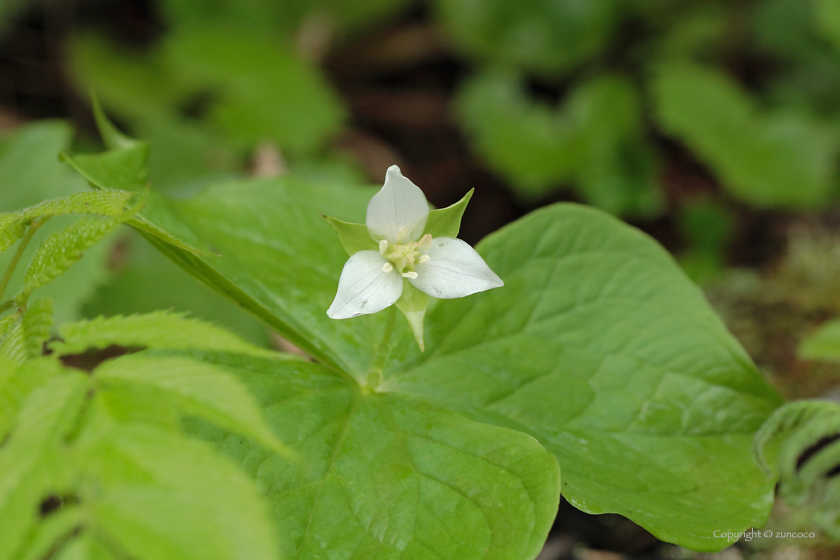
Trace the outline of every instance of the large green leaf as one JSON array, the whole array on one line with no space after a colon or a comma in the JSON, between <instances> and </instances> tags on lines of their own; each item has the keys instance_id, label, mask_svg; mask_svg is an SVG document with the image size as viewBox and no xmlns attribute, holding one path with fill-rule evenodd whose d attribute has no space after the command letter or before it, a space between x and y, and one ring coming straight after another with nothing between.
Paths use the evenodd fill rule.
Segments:
<instances>
[{"instance_id":1,"label":"large green leaf","mask_svg":"<svg viewBox=\"0 0 840 560\"><path fill-rule=\"evenodd\" d=\"M505 288L459 300L438 301L426 317L427 352L420 354L406 325L398 320L381 391L400 393L383 399L423 399L444 419L450 409L484 423L515 429L533 436L554 453L564 470L564 492L571 502L587 512L616 512L628 516L664 539L702 550L719 549L728 543L713 536L714 530L739 530L762 523L772 501L772 487L753 462L748 446L754 432L780 401L672 259L652 240L603 213L572 205L558 205L526 217L478 246L486 261L505 281ZM358 222L373 191L309 185L284 178L222 185L174 206L188 227L224 255L220 258L203 258L160 243L160 248L203 281L262 317L344 379L355 378L363 387L386 319L382 314L335 322L325 316L347 255L320 213ZM306 430L303 406L286 429ZM352 402L356 390L335 389Z\"/></svg>"},{"instance_id":2,"label":"large green leaf","mask_svg":"<svg viewBox=\"0 0 840 560\"><path fill-rule=\"evenodd\" d=\"M385 367L393 373L378 390L415 394L482 420L531 433L556 455L563 471L564 496L579 508L592 513L617 512L633 519L661 538L700 550L720 549L728 543L712 535L722 526L740 530L763 523L772 502L772 482L766 481L749 454L751 436L780 401L705 302L700 291L690 284L666 252L644 235L599 212L583 207L560 205L541 210L490 237L478 247L489 266L505 280L505 289L437 306L427 319L429 350L421 357Z\"/></svg>"},{"instance_id":3,"label":"large green leaf","mask_svg":"<svg viewBox=\"0 0 840 560\"><path fill-rule=\"evenodd\" d=\"M235 371L261 400L272 426L282 440L302 457L296 461L268 455L232 436L204 431L259 479L272 503L278 533L283 537L285 558L319 558L328 550L331 558L362 559L433 558L459 560L480 559L531 559L539 552L556 513L559 490L559 472L554 458L528 435L479 423L404 394L372 394L316 364L218 356L212 360Z\"/></svg>"}]
</instances>

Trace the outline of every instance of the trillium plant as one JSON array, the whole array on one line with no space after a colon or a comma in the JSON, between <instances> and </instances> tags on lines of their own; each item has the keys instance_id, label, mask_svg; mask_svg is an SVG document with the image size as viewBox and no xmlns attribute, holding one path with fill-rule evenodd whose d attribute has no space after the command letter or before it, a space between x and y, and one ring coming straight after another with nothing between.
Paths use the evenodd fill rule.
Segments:
<instances>
[{"instance_id":1,"label":"trillium plant","mask_svg":"<svg viewBox=\"0 0 840 560\"><path fill-rule=\"evenodd\" d=\"M46 558L253 560L287 559L388 560L531 560L539 554L557 513L560 496L587 513L621 513L665 541L705 552L731 545L729 537L766 523L778 478L800 491L818 478L817 461L802 467L797 454L825 434L805 429L794 448L776 445L795 422L779 412L782 401L667 252L647 236L604 212L578 205L558 204L535 211L470 247L456 237L471 192L453 206L430 210L422 191L391 166L382 188L312 183L291 176L218 182L191 198L170 199L154 190L155 178L147 175L148 144L123 135L97 110L97 120L107 148L102 154L54 155L67 136L53 126L29 128L0 145L0 169L17 169L21 179L2 188L30 188L46 176L60 178L60 198L0 212L0 247L6 268L0 286L0 560ZM53 302L44 289L109 233L128 227L204 285L248 312L307 354L306 358L250 344L217 326L168 311L53 324ZM75 369L73 355L117 345L125 352L85 372ZM809 413L834 430L837 411L819 405ZM367 216L363 225L320 215ZM395 321L398 308L408 321Z\"/></svg>"},{"instance_id":2,"label":"trillium plant","mask_svg":"<svg viewBox=\"0 0 840 560\"><path fill-rule=\"evenodd\" d=\"M337 294L327 313L332 319L344 319L378 312L395 304L402 310L411 325L421 352L424 348L422 319L429 299L417 294L416 290L429 297L448 299L465 297L472 294L503 286L503 282L487 265L478 253L464 241L451 237L434 237L426 228L430 214L428 203L422 191L402 174L398 166L391 166L387 171L384 187L371 199L367 208L366 229L372 241L377 244L379 250L364 250L353 253L343 268L339 281ZM361 224L348 224L358 232ZM338 235L343 235L343 228L337 228Z\"/></svg>"}]
</instances>

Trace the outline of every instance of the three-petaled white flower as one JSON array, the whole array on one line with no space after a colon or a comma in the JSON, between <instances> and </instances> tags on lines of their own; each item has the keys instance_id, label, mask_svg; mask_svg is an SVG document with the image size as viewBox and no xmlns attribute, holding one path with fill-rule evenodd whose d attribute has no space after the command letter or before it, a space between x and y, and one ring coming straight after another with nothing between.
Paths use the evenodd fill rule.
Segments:
<instances>
[{"instance_id":1,"label":"three-petaled white flower","mask_svg":"<svg viewBox=\"0 0 840 560\"><path fill-rule=\"evenodd\" d=\"M446 237L433 238L431 234L423 232L429 215L429 207L423 192L402 174L395 164L387 170L384 186L371 200L367 208L366 223L371 238L379 243L379 250L363 250L352 255L346 263L341 273L336 296L327 313L330 318L343 319L378 312L396 303L403 293L405 278L414 287L432 297L446 299L463 297L479 292L503 286L503 282L487 265L479 254L465 242L459 239Z\"/></svg>"}]
</instances>

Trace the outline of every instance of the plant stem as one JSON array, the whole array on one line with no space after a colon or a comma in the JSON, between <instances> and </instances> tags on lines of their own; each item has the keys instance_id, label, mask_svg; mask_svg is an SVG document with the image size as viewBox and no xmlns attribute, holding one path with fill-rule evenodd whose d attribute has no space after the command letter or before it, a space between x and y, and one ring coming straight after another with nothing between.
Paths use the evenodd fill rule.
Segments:
<instances>
[{"instance_id":1,"label":"plant stem","mask_svg":"<svg viewBox=\"0 0 840 560\"><path fill-rule=\"evenodd\" d=\"M8 268L0 282L0 297L1 299L11 279L13 273L29 242L35 233L48 218L43 218L32 223L12 259Z\"/></svg>"},{"instance_id":2,"label":"plant stem","mask_svg":"<svg viewBox=\"0 0 840 560\"><path fill-rule=\"evenodd\" d=\"M0 313L1 313L13 307L15 303L16 302L12 299L13 300L7 300L6 302L0 303Z\"/></svg>"},{"instance_id":3,"label":"plant stem","mask_svg":"<svg viewBox=\"0 0 840 560\"><path fill-rule=\"evenodd\" d=\"M367 383L370 388L375 389L381 383L384 364L390 348L390 340L396 316L396 305L389 307L387 320L383 337L377 349L377 356L370 373L367 378Z\"/></svg>"}]
</instances>

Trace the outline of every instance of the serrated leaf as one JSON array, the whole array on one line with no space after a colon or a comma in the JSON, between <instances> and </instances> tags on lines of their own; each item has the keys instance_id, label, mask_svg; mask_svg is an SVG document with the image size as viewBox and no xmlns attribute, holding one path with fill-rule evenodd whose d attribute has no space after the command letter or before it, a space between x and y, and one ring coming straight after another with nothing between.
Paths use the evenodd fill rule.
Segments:
<instances>
[{"instance_id":1,"label":"serrated leaf","mask_svg":"<svg viewBox=\"0 0 840 560\"><path fill-rule=\"evenodd\" d=\"M223 449L241 461L265 489L273 507L275 525L287 558L314 558L325 550L346 559L422 558L459 559L530 559L539 552L556 511L559 492L559 472L553 458L527 435L474 422L403 394L363 394L355 384L346 382L319 365L303 362L274 363L263 360L217 356L212 360L235 370L260 398L277 433L303 458L296 462L263 454L233 437L215 434Z\"/></svg>"},{"instance_id":2,"label":"serrated leaf","mask_svg":"<svg viewBox=\"0 0 840 560\"><path fill-rule=\"evenodd\" d=\"M21 560L40 560L47 557L55 546L75 532L81 524L83 519L83 513L80 507L72 505L67 505L48 516L31 531L17 556Z\"/></svg>"},{"instance_id":3,"label":"serrated leaf","mask_svg":"<svg viewBox=\"0 0 840 560\"><path fill-rule=\"evenodd\" d=\"M51 329L53 322L53 308L51 299L39 299L28 305L26 312L23 317L22 323L26 352L29 359L33 359L42 355L44 345L51 335Z\"/></svg>"},{"instance_id":4,"label":"serrated leaf","mask_svg":"<svg viewBox=\"0 0 840 560\"><path fill-rule=\"evenodd\" d=\"M90 348L102 349L112 345L179 350L200 350L236 353L270 357L277 359L288 359L290 356L255 346L246 342L234 334L203 321L187 318L185 313L177 313L166 311L157 311L149 314L92 319L73 323L66 323L59 327L59 333L63 341L51 343L50 347L58 356L82 352Z\"/></svg>"},{"instance_id":5,"label":"serrated leaf","mask_svg":"<svg viewBox=\"0 0 840 560\"><path fill-rule=\"evenodd\" d=\"M87 190L86 182L69 168L57 161L56 154L69 146L74 131L67 123L55 121L41 121L20 127L13 134L0 138L0 175L3 179L3 186L0 190L0 211L7 212L38 204L46 200L71 195ZM50 296L54 302L57 321L77 320L82 303L106 277L107 261L111 248L103 243L89 250L84 259L64 275L60 284L42 288L41 297ZM58 216L51 219L39 229L37 236L42 238L70 224L69 217ZM24 265L30 260L37 247L37 242L29 244L20 262ZM11 280L10 286L18 287L26 267L18 266ZM8 267L13 255L11 250L0 255L0 271Z\"/></svg>"},{"instance_id":6,"label":"serrated leaf","mask_svg":"<svg viewBox=\"0 0 840 560\"><path fill-rule=\"evenodd\" d=\"M682 139L701 158L712 166L719 176L723 187L740 200L764 207L812 207L824 202L828 196L839 146L835 133L828 127L802 114L787 112L760 113L753 100L724 75L714 70L684 64L664 66L653 83L660 120L666 131Z\"/></svg>"},{"instance_id":7,"label":"serrated leaf","mask_svg":"<svg viewBox=\"0 0 840 560\"><path fill-rule=\"evenodd\" d=\"M29 359L19 366L13 366L14 362L0 359L0 442L4 439L11 429L22 404L29 394L61 371L60 363L48 358Z\"/></svg>"},{"instance_id":8,"label":"serrated leaf","mask_svg":"<svg viewBox=\"0 0 840 560\"><path fill-rule=\"evenodd\" d=\"M753 451L759 463L768 474L773 473L779 478L779 493L790 505L801 505L811 494L816 506L813 515L815 523L833 538L840 536L840 520L836 514L840 505L840 495L832 474L840 464L840 445L837 441L840 430L840 404L828 401L805 400L788 403L776 410L756 434L753 443Z\"/></svg>"},{"instance_id":9,"label":"serrated leaf","mask_svg":"<svg viewBox=\"0 0 840 560\"><path fill-rule=\"evenodd\" d=\"M3 537L0 541L0 559L7 560L13 554L36 520L41 500L51 491L59 490L58 485L62 484L62 477L56 475L67 466L57 462L51 454L53 447L63 436L74 428L76 419L82 407L89 385L87 378L81 373L68 373L51 379L33 392L27 397L15 423L15 429L9 441L0 450L0 524L3 528Z\"/></svg>"},{"instance_id":10,"label":"serrated leaf","mask_svg":"<svg viewBox=\"0 0 840 560\"><path fill-rule=\"evenodd\" d=\"M91 523L97 534L104 534L128 554L141 560L272 560L276 558L277 544L268 522L266 509L253 482L238 469L203 443L147 427L121 427L97 450L89 449L87 467L93 472L110 473L100 479L104 490L90 505ZM133 471L144 471L150 479L144 483L125 479L112 467L117 457L116 464L131 465Z\"/></svg>"},{"instance_id":11,"label":"serrated leaf","mask_svg":"<svg viewBox=\"0 0 840 560\"><path fill-rule=\"evenodd\" d=\"M166 397L175 399L185 414L196 415L227 429L253 439L270 449L281 453L286 451L268 427L252 395L232 376L223 370L191 359L179 357L156 357L137 355L129 355L105 363L94 370L94 377L104 390L114 387L131 391L132 387L157 389Z\"/></svg>"},{"instance_id":12,"label":"serrated leaf","mask_svg":"<svg viewBox=\"0 0 840 560\"><path fill-rule=\"evenodd\" d=\"M22 364L27 358L26 346L22 320L16 315L5 317L0 325L5 330L5 334L0 341L0 357L8 360L18 365Z\"/></svg>"},{"instance_id":13,"label":"serrated leaf","mask_svg":"<svg viewBox=\"0 0 840 560\"><path fill-rule=\"evenodd\" d=\"M35 289L39 288L51 282L81 258L87 249L97 243L110 233L121 223L121 219L107 219L95 217L81 219L59 232L53 234L40 244L31 261L25 273L21 287L15 298L19 303L23 303Z\"/></svg>"}]
</instances>

